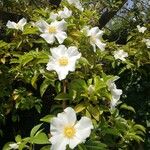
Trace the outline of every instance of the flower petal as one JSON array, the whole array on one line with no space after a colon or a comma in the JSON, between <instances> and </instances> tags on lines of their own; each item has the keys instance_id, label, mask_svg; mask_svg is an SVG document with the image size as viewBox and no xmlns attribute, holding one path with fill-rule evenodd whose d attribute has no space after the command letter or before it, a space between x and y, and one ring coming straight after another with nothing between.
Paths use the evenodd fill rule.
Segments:
<instances>
[{"instance_id":1,"label":"flower petal","mask_svg":"<svg viewBox=\"0 0 150 150\"><path fill-rule=\"evenodd\" d=\"M68 123L74 125L76 121L77 117L76 119L76 114L73 108L69 107L67 107L64 111L66 114L67 120L68 118Z\"/></svg>"},{"instance_id":2,"label":"flower petal","mask_svg":"<svg viewBox=\"0 0 150 150\"><path fill-rule=\"evenodd\" d=\"M100 29L98 27L94 27L90 29L87 34L89 35L87 36L96 36L96 35L99 31Z\"/></svg>"},{"instance_id":3,"label":"flower petal","mask_svg":"<svg viewBox=\"0 0 150 150\"><path fill-rule=\"evenodd\" d=\"M41 34L40 36L45 39L47 43L52 44L54 43L55 39L53 34L45 33Z\"/></svg>"},{"instance_id":4,"label":"flower petal","mask_svg":"<svg viewBox=\"0 0 150 150\"><path fill-rule=\"evenodd\" d=\"M81 138L81 140L83 143L85 139L90 136L91 130L92 128L93 130L93 127L91 119L86 117L82 117L80 120L80 122L79 120L75 126L76 130L76 135L80 140Z\"/></svg>"},{"instance_id":5,"label":"flower petal","mask_svg":"<svg viewBox=\"0 0 150 150\"><path fill-rule=\"evenodd\" d=\"M46 32L48 27L49 27L49 25L46 21L42 20L41 20L37 22L36 23L37 28L38 27L41 32Z\"/></svg>"},{"instance_id":6,"label":"flower petal","mask_svg":"<svg viewBox=\"0 0 150 150\"><path fill-rule=\"evenodd\" d=\"M75 136L74 138L70 139L69 143L69 147L72 149L73 149L79 144L83 142Z\"/></svg>"},{"instance_id":7,"label":"flower petal","mask_svg":"<svg viewBox=\"0 0 150 150\"><path fill-rule=\"evenodd\" d=\"M54 144L52 144L51 149L52 150L66 150L66 146L69 142L70 141L66 138L63 137L59 138L58 138L56 143Z\"/></svg>"},{"instance_id":8,"label":"flower petal","mask_svg":"<svg viewBox=\"0 0 150 150\"><path fill-rule=\"evenodd\" d=\"M16 29L16 23L14 22L8 21L6 25L8 28Z\"/></svg>"},{"instance_id":9,"label":"flower petal","mask_svg":"<svg viewBox=\"0 0 150 150\"><path fill-rule=\"evenodd\" d=\"M22 18L18 23L18 28L23 31L23 28L27 22L28 21L24 18Z\"/></svg>"},{"instance_id":10,"label":"flower petal","mask_svg":"<svg viewBox=\"0 0 150 150\"><path fill-rule=\"evenodd\" d=\"M60 31L54 35L56 36L56 37L60 45L61 44L62 44L67 37L67 36L66 32Z\"/></svg>"},{"instance_id":11,"label":"flower petal","mask_svg":"<svg viewBox=\"0 0 150 150\"><path fill-rule=\"evenodd\" d=\"M96 39L95 43L100 50L102 51L106 50L105 49L106 44L101 42L99 39Z\"/></svg>"},{"instance_id":12,"label":"flower petal","mask_svg":"<svg viewBox=\"0 0 150 150\"><path fill-rule=\"evenodd\" d=\"M57 47L51 48L50 50L53 58L57 59L62 56L66 53L67 49L65 46L66 45L60 45Z\"/></svg>"},{"instance_id":13,"label":"flower petal","mask_svg":"<svg viewBox=\"0 0 150 150\"><path fill-rule=\"evenodd\" d=\"M78 48L75 46L70 46L67 51L69 57L73 57L77 59L79 59L81 57L81 53L78 52Z\"/></svg>"}]
</instances>

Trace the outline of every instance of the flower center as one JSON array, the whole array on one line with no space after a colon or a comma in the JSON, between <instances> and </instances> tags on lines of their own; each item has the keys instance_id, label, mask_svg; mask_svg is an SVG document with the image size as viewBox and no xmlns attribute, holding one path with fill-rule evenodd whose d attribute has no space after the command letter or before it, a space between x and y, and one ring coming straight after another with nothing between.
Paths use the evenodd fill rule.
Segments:
<instances>
[{"instance_id":1,"label":"flower center","mask_svg":"<svg viewBox=\"0 0 150 150\"><path fill-rule=\"evenodd\" d=\"M56 33L56 27L52 26L48 28L48 32L51 33Z\"/></svg>"},{"instance_id":2,"label":"flower center","mask_svg":"<svg viewBox=\"0 0 150 150\"><path fill-rule=\"evenodd\" d=\"M73 138L76 132L75 128L73 127L75 126L68 126L64 128L64 135L68 138Z\"/></svg>"},{"instance_id":3,"label":"flower center","mask_svg":"<svg viewBox=\"0 0 150 150\"><path fill-rule=\"evenodd\" d=\"M60 66L64 66L68 65L68 58L64 56L63 56L60 58L59 58L58 62L59 60L59 64Z\"/></svg>"},{"instance_id":4,"label":"flower center","mask_svg":"<svg viewBox=\"0 0 150 150\"><path fill-rule=\"evenodd\" d=\"M90 40L93 44L94 42L95 44L96 38L95 36L91 36L90 39Z\"/></svg>"}]
</instances>

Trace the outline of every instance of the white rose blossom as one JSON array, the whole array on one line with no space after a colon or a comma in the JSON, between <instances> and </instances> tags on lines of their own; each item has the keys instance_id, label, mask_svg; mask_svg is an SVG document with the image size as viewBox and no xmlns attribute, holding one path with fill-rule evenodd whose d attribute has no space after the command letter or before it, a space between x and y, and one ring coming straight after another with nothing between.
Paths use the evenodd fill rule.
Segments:
<instances>
[{"instance_id":1,"label":"white rose blossom","mask_svg":"<svg viewBox=\"0 0 150 150\"><path fill-rule=\"evenodd\" d=\"M37 22L36 21L36 25L42 33L43 34L40 34L41 37L45 39L47 43L52 44L55 42L55 37L58 40L59 44L62 44L67 37L67 35L65 31L67 29L67 25L65 24L67 24L64 20L58 21L54 20L56 21L54 21L50 24L49 25L46 21L42 20Z\"/></svg>"},{"instance_id":2,"label":"white rose blossom","mask_svg":"<svg viewBox=\"0 0 150 150\"><path fill-rule=\"evenodd\" d=\"M105 49L106 44L104 42L103 44L101 40L103 33L104 32L97 27L94 27L90 29L87 27L86 26L84 30L88 30L85 32L87 32L87 36L90 37L90 43L93 47L95 53L96 51L96 46L102 51L106 50Z\"/></svg>"},{"instance_id":3,"label":"white rose blossom","mask_svg":"<svg viewBox=\"0 0 150 150\"><path fill-rule=\"evenodd\" d=\"M67 0L69 4L73 5L78 9L81 11L85 10L84 9L81 4L79 0Z\"/></svg>"},{"instance_id":4,"label":"white rose blossom","mask_svg":"<svg viewBox=\"0 0 150 150\"><path fill-rule=\"evenodd\" d=\"M112 96L110 104L111 109L115 107L117 104L119 100L121 95L122 95L122 90L121 89L117 89L116 84L114 82L120 78L117 76L112 80L108 80L107 85L108 85L108 89L110 90Z\"/></svg>"},{"instance_id":5,"label":"white rose blossom","mask_svg":"<svg viewBox=\"0 0 150 150\"><path fill-rule=\"evenodd\" d=\"M58 45L60 46L50 49L52 56L51 56L46 69L50 71L53 70L55 70L57 72L59 80L61 80L65 79L67 75L69 72L70 71L75 71L75 65L77 60L81 57L81 53L79 53L77 47L73 46L71 46L68 48L65 47L65 45Z\"/></svg>"},{"instance_id":6,"label":"white rose blossom","mask_svg":"<svg viewBox=\"0 0 150 150\"><path fill-rule=\"evenodd\" d=\"M149 47L150 49L150 39L143 39L143 43L144 41L148 49Z\"/></svg>"},{"instance_id":7,"label":"white rose blossom","mask_svg":"<svg viewBox=\"0 0 150 150\"><path fill-rule=\"evenodd\" d=\"M140 33L144 33L147 29L146 27L142 27L139 25L137 25L137 28Z\"/></svg>"},{"instance_id":8,"label":"white rose blossom","mask_svg":"<svg viewBox=\"0 0 150 150\"><path fill-rule=\"evenodd\" d=\"M23 31L25 24L26 26L27 20L25 18L21 18L23 19L19 20L19 22L17 23L14 22L9 20L6 25L8 28L13 29L19 30Z\"/></svg>"},{"instance_id":9,"label":"white rose blossom","mask_svg":"<svg viewBox=\"0 0 150 150\"><path fill-rule=\"evenodd\" d=\"M119 59L123 61L127 60L124 58L128 57L128 53L123 51L124 50L116 50L118 51L114 51L114 55L115 59Z\"/></svg>"},{"instance_id":10,"label":"white rose blossom","mask_svg":"<svg viewBox=\"0 0 150 150\"><path fill-rule=\"evenodd\" d=\"M50 132L52 136L50 139L51 144L52 142L51 150L66 150L66 145L67 145L72 149L73 149L79 144L85 142L86 138L88 138L89 137L91 133L91 129L93 129L93 127L91 119L87 117L82 117L78 122L77 119L76 114L73 108L69 107L67 107L64 111L64 112L58 114L57 117L54 117L51 122L50 128Z\"/></svg>"}]
</instances>

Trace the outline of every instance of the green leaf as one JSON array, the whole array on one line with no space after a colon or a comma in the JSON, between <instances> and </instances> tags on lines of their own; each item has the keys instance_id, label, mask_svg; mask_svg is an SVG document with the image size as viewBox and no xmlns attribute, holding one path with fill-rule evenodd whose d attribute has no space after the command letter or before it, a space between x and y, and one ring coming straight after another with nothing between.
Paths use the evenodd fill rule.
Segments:
<instances>
[{"instance_id":1,"label":"green leaf","mask_svg":"<svg viewBox=\"0 0 150 150\"><path fill-rule=\"evenodd\" d=\"M22 139L20 135L17 135L15 138L16 143L17 142L21 142Z\"/></svg>"},{"instance_id":2,"label":"green leaf","mask_svg":"<svg viewBox=\"0 0 150 150\"><path fill-rule=\"evenodd\" d=\"M99 141L93 141L89 140L91 141L86 142L86 146L87 150L106 150L107 149L107 145L103 143L102 143Z\"/></svg>"},{"instance_id":3,"label":"green leaf","mask_svg":"<svg viewBox=\"0 0 150 150\"><path fill-rule=\"evenodd\" d=\"M60 93L53 99L58 100L71 100L72 99L70 95L66 93Z\"/></svg>"},{"instance_id":4,"label":"green leaf","mask_svg":"<svg viewBox=\"0 0 150 150\"><path fill-rule=\"evenodd\" d=\"M28 26L28 29L26 26L23 32L24 35L31 34L37 34L38 30L36 27L32 27Z\"/></svg>"},{"instance_id":5,"label":"green leaf","mask_svg":"<svg viewBox=\"0 0 150 150\"><path fill-rule=\"evenodd\" d=\"M135 124L134 126L134 130L140 130L144 132L145 134L146 132L146 131L145 127L139 124Z\"/></svg>"},{"instance_id":6,"label":"green leaf","mask_svg":"<svg viewBox=\"0 0 150 150\"><path fill-rule=\"evenodd\" d=\"M84 110L86 107L84 103L81 103L77 105L74 107L75 112L78 113Z\"/></svg>"},{"instance_id":7,"label":"green leaf","mask_svg":"<svg viewBox=\"0 0 150 150\"><path fill-rule=\"evenodd\" d=\"M47 115L45 116L39 120L45 122L50 123L52 119L54 116L55 115Z\"/></svg>"},{"instance_id":8,"label":"green leaf","mask_svg":"<svg viewBox=\"0 0 150 150\"><path fill-rule=\"evenodd\" d=\"M47 135L44 133L42 132L38 134L32 138L32 143L37 144L50 144L50 140L49 142Z\"/></svg>"},{"instance_id":9,"label":"green leaf","mask_svg":"<svg viewBox=\"0 0 150 150\"><path fill-rule=\"evenodd\" d=\"M47 146L42 147L40 150L50 150L50 145L45 145Z\"/></svg>"},{"instance_id":10,"label":"green leaf","mask_svg":"<svg viewBox=\"0 0 150 150\"><path fill-rule=\"evenodd\" d=\"M41 97L42 97L48 87L52 82L51 80L47 79L45 79L41 85L40 87L40 91Z\"/></svg>"},{"instance_id":11,"label":"green leaf","mask_svg":"<svg viewBox=\"0 0 150 150\"><path fill-rule=\"evenodd\" d=\"M128 105L124 103L124 105L123 103L120 107L121 109L125 109L133 112L136 113L134 108L132 106L128 106Z\"/></svg>"},{"instance_id":12,"label":"green leaf","mask_svg":"<svg viewBox=\"0 0 150 150\"><path fill-rule=\"evenodd\" d=\"M36 71L35 70L34 75L31 80L31 84L36 90L37 87L36 82L40 74Z\"/></svg>"},{"instance_id":13,"label":"green leaf","mask_svg":"<svg viewBox=\"0 0 150 150\"><path fill-rule=\"evenodd\" d=\"M39 129L41 127L42 123L37 125L31 130L30 135L30 137L33 137Z\"/></svg>"},{"instance_id":14,"label":"green leaf","mask_svg":"<svg viewBox=\"0 0 150 150\"><path fill-rule=\"evenodd\" d=\"M26 56L26 54L22 56L21 59L21 64L24 66L28 63L33 60L33 56L28 54Z\"/></svg>"}]
</instances>

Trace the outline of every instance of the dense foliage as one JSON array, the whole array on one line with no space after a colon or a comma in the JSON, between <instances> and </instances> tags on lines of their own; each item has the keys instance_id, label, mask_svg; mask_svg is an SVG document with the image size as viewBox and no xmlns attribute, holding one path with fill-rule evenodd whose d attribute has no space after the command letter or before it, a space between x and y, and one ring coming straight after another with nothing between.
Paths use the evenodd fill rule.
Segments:
<instances>
[{"instance_id":1,"label":"dense foliage","mask_svg":"<svg viewBox=\"0 0 150 150\"><path fill-rule=\"evenodd\" d=\"M15 0L0 0L0 84L1 88L0 95L0 138L2 138L0 145L4 150L11 149L10 144L16 144L18 150L27 149L38 149L45 150L50 149L51 143L48 139L52 137L49 130L49 125L57 115L67 107L72 107L79 118L85 116L91 119L94 127L90 135L85 142L78 145L75 149L84 150L108 149L113 150L121 150L141 148L145 149L149 149L150 141L149 137L150 119L149 109L150 107L150 95L149 91L150 87L150 69L149 65L150 61L150 35L149 12L150 5L148 1L133 1L132 7L128 6L122 7L126 1L118 0L97 1L83 0L82 4L84 8L83 12L80 5L72 4L70 5L67 0L60 3L52 1L26 0L27 1ZM48 64L55 58L54 54L60 46L64 45L69 50L70 46L75 46L81 55L74 61L75 68L70 70L64 75L65 70L55 69L57 64L53 66ZM61 32L66 32L67 36L63 33L61 37L56 36L50 40L41 34L47 34L45 21L48 25L56 21L60 22L64 19L62 23L65 27ZM22 29L17 25L13 28L9 28L8 21L13 21L16 23L23 18L27 20ZM58 12L63 11L65 5L72 13L68 16L69 11L61 16ZM64 67L68 62L63 56L63 60L59 61ZM52 12L60 15L54 19L52 16ZM107 18L111 20L104 20L104 18L110 14L114 14ZM49 33L54 32L55 28L50 28ZM78 54L70 54L72 57ZM92 33L95 28L94 37Z\"/></svg>"}]
</instances>

